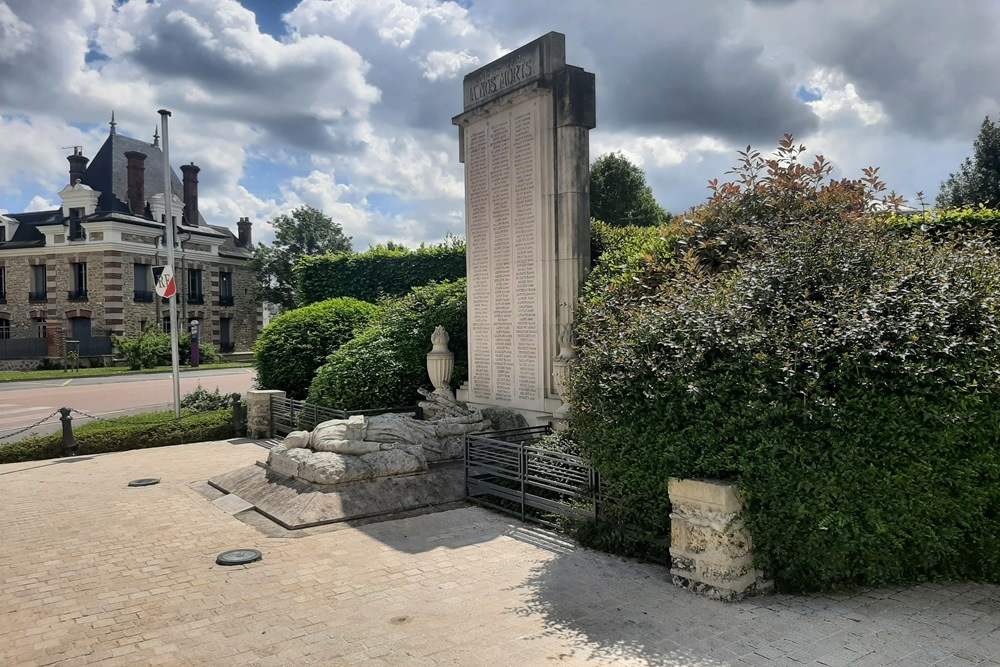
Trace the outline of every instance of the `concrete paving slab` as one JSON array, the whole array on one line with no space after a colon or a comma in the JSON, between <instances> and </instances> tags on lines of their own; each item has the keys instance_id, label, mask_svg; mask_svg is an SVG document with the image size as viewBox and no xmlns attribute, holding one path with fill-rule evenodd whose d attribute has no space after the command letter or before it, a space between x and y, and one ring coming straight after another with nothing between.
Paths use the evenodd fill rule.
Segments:
<instances>
[{"instance_id":1,"label":"concrete paving slab","mask_svg":"<svg viewBox=\"0 0 1000 667\"><path fill-rule=\"evenodd\" d=\"M226 441L0 467L0 665L61 665L197 665L254 667L296 665L636 665L719 667L758 665L1000 665L1000 586L970 583L933 584L836 596L766 596L728 605L703 599L670 585L666 569L587 550L561 536L473 506L367 525L307 528L290 538L287 531L263 532L205 498L205 479L263 460L266 449ZM234 548L259 548L265 557L259 562L233 567L215 566L215 555ZM163 479L158 486L126 488L128 480L153 475Z\"/></svg>"}]
</instances>

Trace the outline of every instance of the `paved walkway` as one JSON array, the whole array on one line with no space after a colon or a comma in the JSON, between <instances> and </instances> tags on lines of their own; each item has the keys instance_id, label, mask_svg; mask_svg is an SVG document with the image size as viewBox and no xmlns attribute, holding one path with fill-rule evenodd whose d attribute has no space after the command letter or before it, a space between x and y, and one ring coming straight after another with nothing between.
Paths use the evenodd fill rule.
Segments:
<instances>
[{"instance_id":1,"label":"paved walkway","mask_svg":"<svg viewBox=\"0 0 1000 667\"><path fill-rule=\"evenodd\" d=\"M263 458L267 451L254 445L219 442L0 467L0 664L23 667L35 665L189 665L258 667L269 665L664 665L677 666L794 665L919 666L1000 665L1000 587L962 583L865 592L854 596L801 598L775 595L733 605L707 601L667 584L665 570L578 548L559 536L471 507L352 528L315 530L294 536L273 528L268 536L234 516L224 500L213 503L203 480ZM221 567L213 563L218 552L241 547L261 549L264 560L247 566ZM158 486L127 488L129 479L162 477Z\"/></svg>"}]
</instances>

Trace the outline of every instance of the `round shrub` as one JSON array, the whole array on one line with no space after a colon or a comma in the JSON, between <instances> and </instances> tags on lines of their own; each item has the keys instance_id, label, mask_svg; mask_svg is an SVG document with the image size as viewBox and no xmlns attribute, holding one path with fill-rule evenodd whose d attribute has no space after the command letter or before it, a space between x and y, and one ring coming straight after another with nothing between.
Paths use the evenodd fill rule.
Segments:
<instances>
[{"instance_id":1,"label":"round shrub","mask_svg":"<svg viewBox=\"0 0 1000 667\"><path fill-rule=\"evenodd\" d=\"M425 358L431 348L430 337L436 326L443 326L450 335L449 347L455 353L456 361L452 384L456 386L468 378L466 280L454 282L433 283L413 290L410 294L394 302L388 302L369 328L359 332L358 336L338 349L317 372L309 391L308 402L347 410L372 409L411 405L420 399L416 388L429 386Z\"/></svg>"},{"instance_id":2,"label":"round shrub","mask_svg":"<svg viewBox=\"0 0 1000 667\"><path fill-rule=\"evenodd\" d=\"M970 235L946 244L917 233L905 238L864 214L871 191L863 181L822 184L814 172L790 160L767 165L763 182L725 189L690 219L686 257L676 265L651 265L630 288L611 291L579 312L580 359L571 379L575 439L602 476L609 493L628 504L639 527L654 533L669 529L667 478L718 478L737 482L745 499L745 519L753 536L758 563L786 591L882 585L943 578L1000 579L1000 321L1000 260L986 240Z\"/></svg>"},{"instance_id":3,"label":"round shrub","mask_svg":"<svg viewBox=\"0 0 1000 667\"><path fill-rule=\"evenodd\" d=\"M326 357L352 338L356 330L368 323L378 311L378 307L370 303L350 298L335 298L293 310L279 316L264 329L254 348L257 383L261 388L286 391L289 398L304 399L316 371L324 362Z\"/></svg>"}]
</instances>

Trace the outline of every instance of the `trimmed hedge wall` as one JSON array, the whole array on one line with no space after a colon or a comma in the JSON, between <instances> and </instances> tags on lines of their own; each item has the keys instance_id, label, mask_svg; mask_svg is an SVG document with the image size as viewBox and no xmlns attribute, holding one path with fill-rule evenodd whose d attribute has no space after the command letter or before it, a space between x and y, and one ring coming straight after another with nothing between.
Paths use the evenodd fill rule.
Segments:
<instances>
[{"instance_id":1,"label":"trimmed hedge wall","mask_svg":"<svg viewBox=\"0 0 1000 667\"><path fill-rule=\"evenodd\" d=\"M466 250L464 242L457 238L439 245L425 246L415 250L377 246L359 254L310 256L302 257L296 265L296 270L299 303L308 304L335 297L350 297L373 302L385 296L403 296L413 288L433 282L458 280L466 276Z\"/></svg>"},{"instance_id":2,"label":"trimmed hedge wall","mask_svg":"<svg viewBox=\"0 0 1000 667\"><path fill-rule=\"evenodd\" d=\"M920 214L910 215L890 214L882 220L889 227L907 231L923 231L936 238L957 234L964 235L982 233L991 234L993 242L1000 244L1000 210L981 206L977 208L969 207L954 209L933 209Z\"/></svg>"},{"instance_id":3,"label":"trimmed hedge wall","mask_svg":"<svg viewBox=\"0 0 1000 667\"><path fill-rule=\"evenodd\" d=\"M234 437L231 421L232 409L183 415L180 420L175 420L172 412L141 414L91 422L74 429L74 436L77 444L76 455L89 455L224 439ZM0 446L0 464L56 458L63 455L61 433L34 437Z\"/></svg>"}]
</instances>

